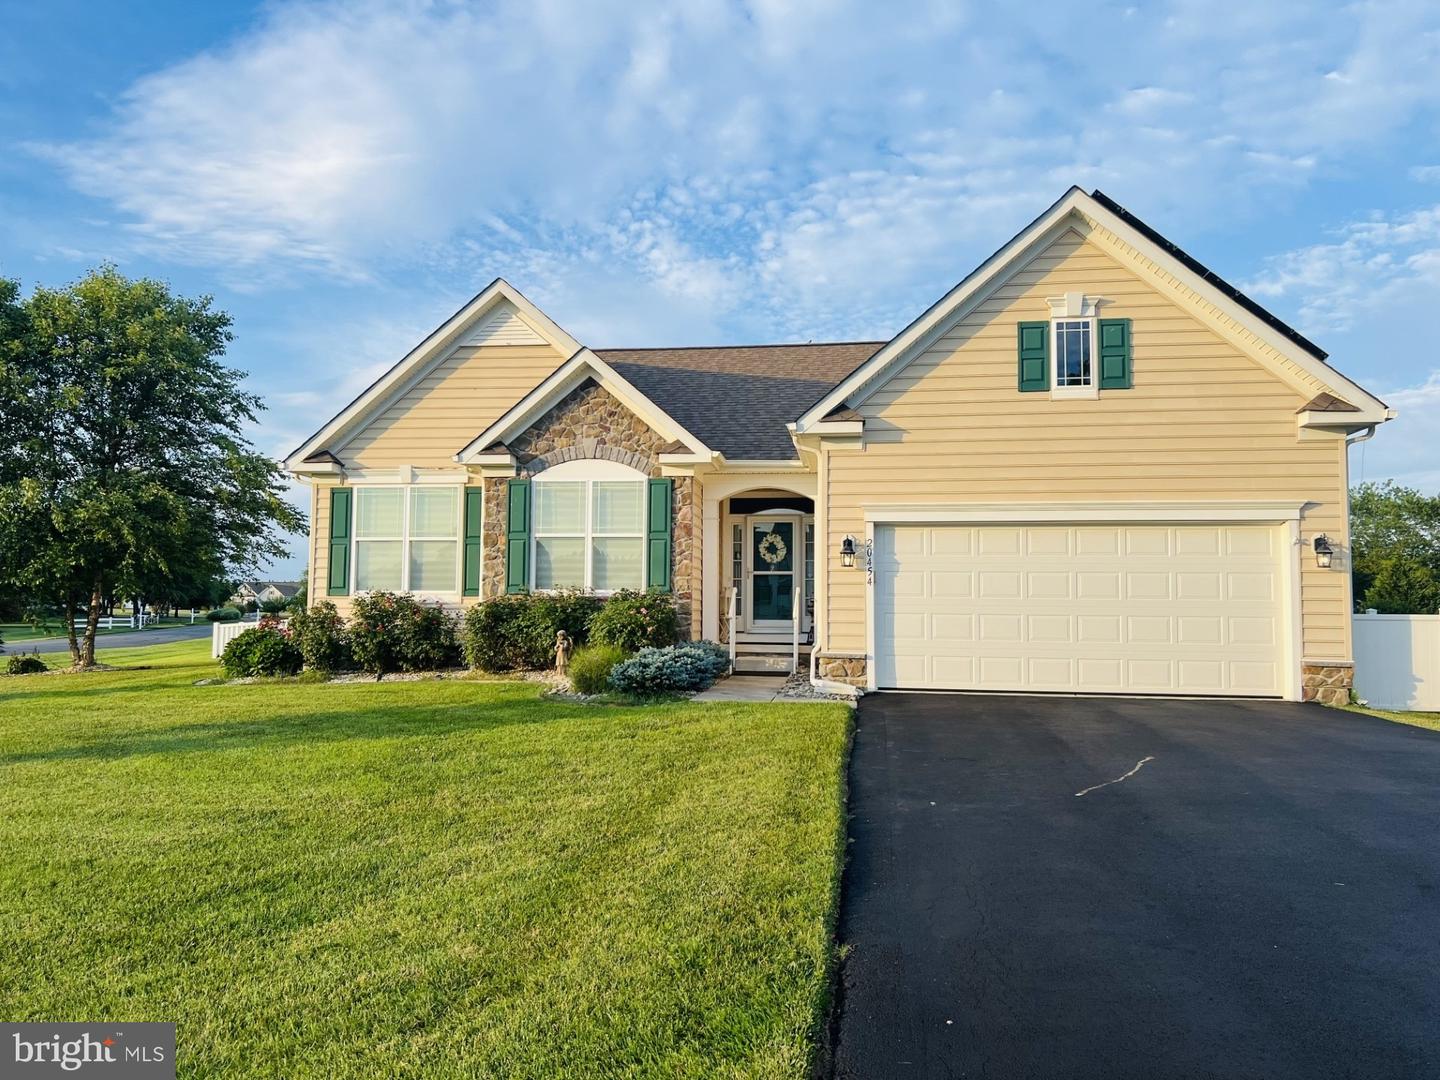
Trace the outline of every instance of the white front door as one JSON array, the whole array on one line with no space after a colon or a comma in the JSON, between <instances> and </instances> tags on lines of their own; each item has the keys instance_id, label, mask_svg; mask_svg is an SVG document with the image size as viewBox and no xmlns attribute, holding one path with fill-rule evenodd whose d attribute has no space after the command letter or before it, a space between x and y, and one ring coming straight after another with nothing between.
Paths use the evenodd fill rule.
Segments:
<instances>
[{"instance_id":1,"label":"white front door","mask_svg":"<svg viewBox=\"0 0 1440 1080\"><path fill-rule=\"evenodd\" d=\"M746 519L746 615L748 629L757 632L791 632L797 610L801 610L803 582L800 572L804 565L802 516L753 516Z\"/></svg>"},{"instance_id":2,"label":"white front door","mask_svg":"<svg viewBox=\"0 0 1440 1080\"><path fill-rule=\"evenodd\" d=\"M1283 693L1286 621L1282 599L1282 558L1293 557L1277 527L1248 525L1087 525L881 526L875 532L875 677L878 687L1107 693L1152 693L1274 696Z\"/></svg>"}]
</instances>

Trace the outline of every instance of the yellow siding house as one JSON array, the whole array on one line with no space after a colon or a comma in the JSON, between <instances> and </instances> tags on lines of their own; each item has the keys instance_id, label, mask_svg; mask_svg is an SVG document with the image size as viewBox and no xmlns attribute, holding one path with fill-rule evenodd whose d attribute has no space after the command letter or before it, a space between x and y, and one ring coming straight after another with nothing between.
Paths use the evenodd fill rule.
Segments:
<instances>
[{"instance_id":1,"label":"yellow siding house","mask_svg":"<svg viewBox=\"0 0 1440 1080\"><path fill-rule=\"evenodd\" d=\"M1368 436L1395 413L1331 366L1325 353L1103 195L1071 190L889 342L616 350L585 348L504 281L494 282L293 453L286 466L312 487L311 596L344 604L360 590L404 590L456 608L508 592L565 588L663 590L679 606L691 636L734 642L742 668L808 666L816 680L864 687L1116 694L1169 694L1338 699L1348 691L1352 663L1346 444Z\"/></svg>"}]
</instances>

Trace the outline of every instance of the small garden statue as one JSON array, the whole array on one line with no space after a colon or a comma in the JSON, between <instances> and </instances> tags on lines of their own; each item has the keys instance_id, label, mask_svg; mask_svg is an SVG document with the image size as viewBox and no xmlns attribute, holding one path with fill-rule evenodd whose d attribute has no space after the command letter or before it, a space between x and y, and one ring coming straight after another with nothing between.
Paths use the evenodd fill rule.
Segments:
<instances>
[{"instance_id":1,"label":"small garden statue","mask_svg":"<svg viewBox=\"0 0 1440 1080\"><path fill-rule=\"evenodd\" d=\"M555 651L555 667L557 672L564 674L567 670L569 661L575 646L564 629L557 631Z\"/></svg>"}]
</instances>

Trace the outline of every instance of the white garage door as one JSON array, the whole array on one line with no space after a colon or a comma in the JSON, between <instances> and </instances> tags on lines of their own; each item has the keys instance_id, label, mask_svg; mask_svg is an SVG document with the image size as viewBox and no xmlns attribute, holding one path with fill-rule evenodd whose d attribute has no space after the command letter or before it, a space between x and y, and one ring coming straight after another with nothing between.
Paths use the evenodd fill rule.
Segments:
<instances>
[{"instance_id":1,"label":"white garage door","mask_svg":"<svg viewBox=\"0 0 1440 1080\"><path fill-rule=\"evenodd\" d=\"M1275 695L1282 694L1282 587L1279 531L1271 526L1225 525L943 526L898 525L877 527L875 539L875 631L876 679L878 687L1124 693Z\"/></svg>"}]
</instances>

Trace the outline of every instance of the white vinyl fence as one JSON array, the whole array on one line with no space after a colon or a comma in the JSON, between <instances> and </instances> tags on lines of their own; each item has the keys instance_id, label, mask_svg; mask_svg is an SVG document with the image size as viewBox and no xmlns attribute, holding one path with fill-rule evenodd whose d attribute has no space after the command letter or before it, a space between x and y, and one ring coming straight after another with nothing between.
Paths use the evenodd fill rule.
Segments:
<instances>
[{"instance_id":1,"label":"white vinyl fence","mask_svg":"<svg viewBox=\"0 0 1440 1080\"><path fill-rule=\"evenodd\" d=\"M1373 707L1402 710L1440 710L1440 615L1389 615L1366 614L1354 616L1355 686L1357 695Z\"/></svg>"},{"instance_id":2,"label":"white vinyl fence","mask_svg":"<svg viewBox=\"0 0 1440 1080\"><path fill-rule=\"evenodd\" d=\"M217 659L221 656L227 644L245 630L256 628L262 616L258 613L247 613L239 621L227 622L217 622L212 624L212 658ZM275 619L282 626L289 622L287 618L279 617Z\"/></svg>"}]
</instances>

